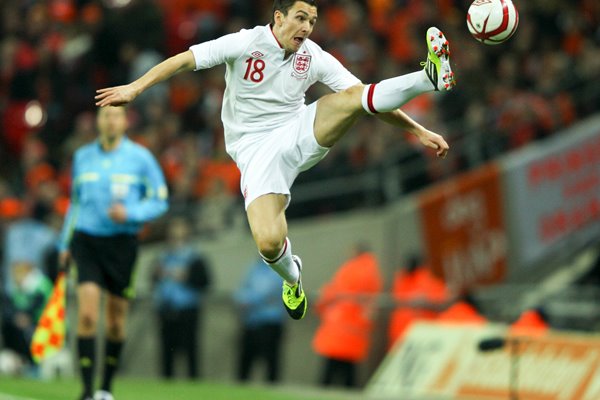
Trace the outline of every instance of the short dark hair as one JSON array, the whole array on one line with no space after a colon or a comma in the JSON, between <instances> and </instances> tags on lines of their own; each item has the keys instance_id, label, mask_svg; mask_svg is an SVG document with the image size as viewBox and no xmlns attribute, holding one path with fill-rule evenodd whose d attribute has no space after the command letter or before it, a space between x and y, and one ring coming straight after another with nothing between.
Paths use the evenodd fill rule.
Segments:
<instances>
[{"instance_id":1,"label":"short dark hair","mask_svg":"<svg viewBox=\"0 0 600 400\"><path fill-rule=\"evenodd\" d=\"M301 1L313 6L317 7L317 3L316 0L274 0L272 12L271 17L271 24L274 24L274 15L275 11L280 11L286 16L290 8L292 8L297 1Z\"/></svg>"}]
</instances>

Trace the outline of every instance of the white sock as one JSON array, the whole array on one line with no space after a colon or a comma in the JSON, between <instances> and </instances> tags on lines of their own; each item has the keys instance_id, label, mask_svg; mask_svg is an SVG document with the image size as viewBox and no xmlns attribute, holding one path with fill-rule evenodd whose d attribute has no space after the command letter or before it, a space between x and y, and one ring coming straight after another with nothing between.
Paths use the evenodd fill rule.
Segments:
<instances>
[{"instance_id":1,"label":"white sock","mask_svg":"<svg viewBox=\"0 0 600 400\"><path fill-rule=\"evenodd\" d=\"M385 80L375 84L366 85L363 92L362 99L363 108L370 114L374 114L382 112L389 112L395 110L413 98L421 94L435 90L431 81L427 76L425 70L416 72Z\"/></svg>"},{"instance_id":2,"label":"white sock","mask_svg":"<svg viewBox=\"0 0 600 400\"><path fill-rule=\"evenodd\" d=\"M268 265L289 284L292 286L298 282L300 276L298 268L293 261L291 243L287 237L284 245L277 257L271 260L265 257L261 254L261 256L267 265Z\"/></svg>"}]
</instances>

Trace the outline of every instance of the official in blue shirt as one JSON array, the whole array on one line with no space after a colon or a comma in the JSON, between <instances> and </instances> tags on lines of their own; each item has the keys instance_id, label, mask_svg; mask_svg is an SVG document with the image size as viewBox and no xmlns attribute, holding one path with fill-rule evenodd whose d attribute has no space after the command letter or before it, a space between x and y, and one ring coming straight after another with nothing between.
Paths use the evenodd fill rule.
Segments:
<instances>
[{"instance_id":1,"label":"official in blue shirt","mask_svg":"<svg viewBox=\"0 0 600 400\"><path fill-rule=\"evenodd\" d=\"M127 124L126 110L122 107L102 107L97 114L98 139L76 151L72 167L72 187L71 202L63 228L60 244L60 263L66 266L72 255L78 270L78 316L77 331L79 356L83 389L82 400L114 400L110 390L125 337L125 322L128 305L130 283L137 254L137 235L143 224L162 215L168 208L168 192L162 172L156 160L148 150L128 139L125 135ZM93 390L93 374L95 362L95 341L102 289L108 291L104 374L101 387L94 395Z\"/></svg>"},{"instance_id":2,"label":"official in blue shirt","mask_svg":"<svg viewBox=\"0 0 600 400\"><path fill-rule=\"evenodd\" d=\"M174 377L177 356L182 355L186 357L189 379L196 379L200 374L200 364L197 356L202 353L202 328L204 324L204 300L211 283L210 267L208 261L189 240L191 226L184 217L170 218L166 229L167 237L167 247L160 253L155 265L154 273L155 285L154 297L159 326L159 333L161 348L161 358L162 374L164 378L170 379Z\"/></svg>"},{"instance_id":3,"label":"official in blue shirt","mask_svg":"<svg viewBox=\"0 0 600 400\"><path fill-rule=\"evenodd\" d=\"M240 289L235 292L234 300L239 309L243 327L240 336L240 346L237 376L239 380L244 381L248 380L252 368L261 358L266 363L267 381L274 383L279 380L281 346L286 316L284 309L280 307L281 285L281 279L262 260L257 259L249 268Z\"/></svg>"}]
</instances>

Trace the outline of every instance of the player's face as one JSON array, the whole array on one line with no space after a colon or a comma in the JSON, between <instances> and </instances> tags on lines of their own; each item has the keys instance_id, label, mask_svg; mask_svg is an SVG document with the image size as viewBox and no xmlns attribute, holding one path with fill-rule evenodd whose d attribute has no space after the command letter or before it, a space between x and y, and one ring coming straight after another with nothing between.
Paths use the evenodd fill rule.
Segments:
<instances>
[{"instance_id":1,"label":"player's face","mask_svg":"<svg viewBox=\"0 0 600 400\"><path fill-rule=\"evenodd\" d=\"M101 136L109 138L113 138L121 136L124 134L127 128L127 120L125 108L121 107L112 107L109 106L105 107L101 107L98 112L97 117L97 122L98 130Z\"/></svg>"},{"instance_id":2,"label":"player's face","mask_svg":"<svg viewBox=\"0 0 600 400\"><path fill-rule=\"evenodd\" d=\"M303 43L309 36L312 32L317 19L317 8L302 1L297 1L288 11L287 16L277 10L275 13L275 21L274 32L282 47L289 52L297 52Z\"/></svg>"}]
</instances>

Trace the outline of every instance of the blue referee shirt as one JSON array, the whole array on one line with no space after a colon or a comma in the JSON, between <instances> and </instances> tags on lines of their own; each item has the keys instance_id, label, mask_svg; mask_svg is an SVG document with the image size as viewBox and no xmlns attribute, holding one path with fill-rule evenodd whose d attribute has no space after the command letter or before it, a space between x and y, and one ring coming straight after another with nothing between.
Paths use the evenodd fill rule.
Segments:
<instances>
[{"instance_id":1,"label":"blue referee shirt","mask_svg":"<svg viewBox=\"0 0 600 400\"><path fill-rule=\"evenodd\" d=\"M82 147L75 152L72 168L72 188L71 201L62 232L59 247L61 251L68 248L73 231L79 231L96 236L110 236L118 234L136 234L145 222L155 219L168 210L168 193L163 174L155 158L147 149L123 137L118 147L111 151L104 151L98 140ZM108 215L108 211L116 202L125 205L128 220L122 224L114 222Z\"/></svg>"}]
</instances>

